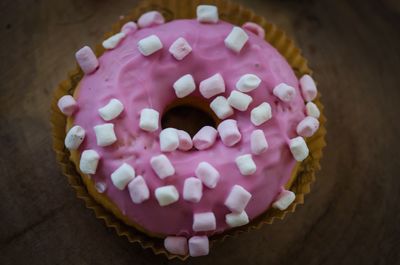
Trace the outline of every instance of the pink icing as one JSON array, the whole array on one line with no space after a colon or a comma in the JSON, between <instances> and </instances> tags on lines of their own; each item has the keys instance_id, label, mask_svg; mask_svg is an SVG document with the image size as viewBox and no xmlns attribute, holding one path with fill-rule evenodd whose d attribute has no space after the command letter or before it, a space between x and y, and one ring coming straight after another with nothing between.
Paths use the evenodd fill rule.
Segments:
<instances>
[{"instance_id":1,"label":"pink icing","mask_svg":"<svg viewBox=\"0 0 400 265\"><path fill-rule=\"evenodd\" d=\"M220 233L229 228L225 221L225 215L231 213L224 203L233 186L240 185L253 195L245 210L251 220L269 208L283 186L289 179L296 162L291 155L288 145L289 139L296 137L296 126L305 116L303 112L304 105L299 88L298 81L291 68L281 55L270 45L254 34L249 34L249 40L239 54L225 47L224 39L232 30L232 24L220 21L216 24L202 24L194 20L176 20L165 24L149 28L145 28L127 36L114 50L106 51L99 59L100 68L92 75L85 75L81 82L77 100L80 110L76 113L74 123L81 126L86 130L87 136L79 148L80 152L89 149L97 151L101 157L96 174L92 176L94 181L104 183L108 188L103 193L120 208L122 213L148 231L162 235L187 236ZM247 111L236 111L231 118L236 120L242 137L241 141L233 147L226 147L219 138L210 149L204 150L176 151L165 154L170 160L176 171L174 175L161 180L150 167L150 158L160 154L159 135L161 128L152 133L139 129L139 113L144 108L153 108L162 114L167 105L176 99L172 85L179 78L188 73L192 74L196 82L197 88L193 95L202 98L198 89L199 82L217 73L222 74L226 86L225 97L233 90L239 77L248 73L256 74L262 81L258 88L248 94L254 98ZM268 151L253 158L258 170L251 176L242 176L235 163L235 158L246 153L251 153L250 136L255 127L250 121L250 110L265 101L270 103L272 108L272 118L256 128L263 131L269 144ZM143 176L150 191L150 198L142 203L133 204L128 189L120 191L112 184L110 174L124 162L134 166L137 175ZM182 196L185 179L194 176L194 172L198 164L203 161L210 162L221 174L218 184L214 189L204 188L202 197L199 203L185 201ZM98 114L97 110L109 102L114 97L122 102L125 108L121 115L114 120L117 142L110 146L100 148L96 143L96 139L93 127L105 123ZM193 213L214 212L216 219L216 230L197 233L193 231ZM154 196L155 189L166 185L175 185L180 194L179 201L161 208ZM163 49L147 57L143 56L137 49L137 41L155 33L163 43ZM179 62L168 52L168 48L178 37L184 37L194 50ZM272 94L273 88L282 82L296 88L296 97L291 102L282 102ZM213 98L206 100L208 105Z\"/></svg>"}]
</instances>

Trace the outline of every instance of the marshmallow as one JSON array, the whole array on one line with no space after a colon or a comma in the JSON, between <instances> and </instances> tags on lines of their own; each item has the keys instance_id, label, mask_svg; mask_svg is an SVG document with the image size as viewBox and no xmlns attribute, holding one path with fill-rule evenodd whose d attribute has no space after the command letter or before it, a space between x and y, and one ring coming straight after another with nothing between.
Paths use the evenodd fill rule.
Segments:
<instances>
[{"instance_id":1,"label":"marshmallow","mask_svg":"<svg viewBox=\"0 0 400 265\"><path fill-rule=\"evenodd\" d=\"M186 255L188 252L188 243L186 238L184 237L173 236L169 236L164 239L164 246L166 250L172 254L181 255Z\"/></svg>"},{"instance_id":2,"label":"marshmallow","mask_svg":"<svg viewBox=\"0 0 400 265\"><path fill-rule=\"evenodd\" d=\"M131 21L128 22L122 26L121 31L122 32L126 34L126 35L134 32L137 31L137 27L138 28L135 22Z\"/></svg>"},{"instance_id":3,"label":"marshmallow","mask_svg":"<svg viewBox=\"0 0 400 265\"><path fill-rule=\"evenodd\" d=\"M217 23L219 19L218 14L218 9L216 6L210 5L198 5L197 8L196 12L197 14L197 19L199 22L206 23Z\"/></svg>"},{"instance_id":4,"label":"marshmallow","mask_svg":"<svg viewBox=\"0 0 400 265\"><path fill-rule=\"evenodd\" d=\"M250 138L251 146L251 150L252 154L257 155L264 153L268 148L268 144L263 131L259 129L258 130L254 130L251 134Z\"/></svg>"},{"instance_id":5,"label":"marshmallow","mask_svg":"<svg viewBox=\"0 0 400 265\"><path fill-rule=\"evenodd\" d=\"M192 50L192 48L186 40L182 37L179 38L173 42L169 48L169 52L173 55L175 59L180 60L184 59Z\"/></svg>"},{"instance_id":6,"label":"marshmallow","mask_svg":"<svg viewBox=\"0 0 400 265\"><path fill-rule=\"evenodd\" d=\"M96 182L95 185L95 189L96 189L98 193L104 193L106 191L107 187L106 183L102 182Z\"/></svg>"},{"instance_id":7,"label":"marshmallow","mask_svg":"<svg viewBox=\"0 0 400 265\"><path fill-rule=\"evenodd\" d=\"M248 107L253 100L251 96L235 90L233 90L228 98L228 103L234 108L240 111L246 111Z\"/></svg>"},{"instance_id":8,"label":"marshmallow","mask_svg":"<svg viewBox=\"0 0 400 265\"><path fill-rule=\"evenodd\" d=\"M173 87L175 91L175 93L178 98L182 98L185 97L190 94L196 89L196 85L192 75L188 74L186 74L178 79L173 85Z\"/></svg>"},{"instance_id":9,"label":"marshmallow","mask_svg":"<svg viewBox=\"0 0 400 265\"><path fill-rule=\"evenodd\" d=\"M184 200L196 203L200 201L202 196L202 183L200 179L194 177L190 177L186 179L185 180L183 190L183 196Z\"/></svg>"},{"instance_id":10,"label":"marshmallow","mask_svg":"<svg viewBox=\"0 0 400 265\"><path fill-rule=\"evenodd\" d=\"M114 130L114 124L110 123L104 123L106 124L97 125L93 127L96 135L97 145L102 147L111 145L112 144L117 140Z\"/></svg>"},{"instance_id":11,"label":"marshmallow","mask_svg":"<svg viewBox=\"0 0 400 265\"><path fill-rule=\"evenodd\" d=\"M194 236L190 238L188 242L189 244L189 252L190 256L195 257L208 255L209 253L209 241L207 236Z\"/></svg>"},{"instance_id":12,"label":"marshmallow","mask_svg":"<svg viewBox=\"0 0 400 265\"><path fill-rule=\"evenodd\" d=\"M225 83L223 77L218 73L200 82L199 89L202 96L208 99L218 94L225 92Z\"/></svg>"},{"instance_id":13,"label":"marshmallow","mask_svg":"<svg viewBox=\"0 0 400 265\"><path fill-rule=\"evenodd\" d=\"M313 79L310 75L306 74L301 77L299 81L302 92L302 93L304 100L308 102L313 100L316 98L317 94L317 90L316 85Z\"/></svg>"},{"instance_id":14,"label":"marshmallow","mask_svg":"<svg viewBox=\"0 0 400 265\"><path fill-rule=\"evenodd\" d=\"M246 22L246 23L242 25L242 28L253 33L259 37L263 39L265 38L265 30L259 25L255 23L251 22Z\"/></svg>"},{"instance_id":15,"label":"marshmallow","mask_svg":"<svg viewBox=\"0 0 400 265\"><path fill-rule=\"evenodd\" d=\"M256 165L253 160L251 154L246 154L244 155L243 155L236 157L235 162L241 174L245 176L254 174L257 168Z\"/></svg>"},{"instance_id":16,"label":"marshmallow","mask_svg":"<svg viewBox=\"0 0 400 265\"><path fill-rule=\"evenodd\" d=\"M114 186L121 190L125 189L125 188L128 184L135 176L135 170L128 164L127 163L123 163L120 167L115 170L111 175L111 179Z\"/></svg>"},{"instance_id":17,"label":"marshmallow","mask_svg":"<svg viewBox=\"0 0 400 265\"><path fill-rule=\"evenodd\" d=\"M212 109L219 119L224 119L232 115L233 115L234 111L233 110L229 104L226 98L222 96L217 96L210 104L210 108Z\"/></svg>"},{"instance_id":18,"label":"marshmallow","mask_svg":"<svg viewBox=\"0 0 400 265\"><path fill-rule=\"evenodd\" d=\"M137 45L139 50L144 56L148 56L163 48L163 45L160 40L156 35L151 35L147 37L140 40Z\"/></svg>"},{"instance_id":19,"label":"marshmallow","mask_svg":"<svg viewBox=\"0 0 400 265\"><path fill-rule=\"evenodd\" d=\"M166 206L171 204L179 200L179 194L175 186L171 185L167 185L162 187L156 188L155 192L155 196L160 206Z\"/></svg>"},{"instance_id":20,"label":"marshmallow","mask_svg":"<svg viewBox=\"0 0 400 265\"><path fill-rule=\"evenodd\" d=\"M226 47L232 50L238 54L246 43L248 39L249 38L247 34L242 28L235 26L234 26L232 30L229 34L225 39L224 42Z\"/></svg>"},{"instance_id":21,"label":"marshmallow","mask_svg":"<svg viewBox=\"0 0 400 265\"><path fill-rule=\"evenodd\" d=\"M260 83L261 83L261 79L257 76L253 74L246 74L242 76L239 79L236 84L236 89L237 89L242 92L249 92L259 87Z\"/></svg>"},{"instance_id":22,"label":"marshmallow","mask_svg":"<svg viewBox=\"0 0 400 265\"><path fill-rule=\"evenodd\" d=\"M181 130L177 130L179 140L179 144L178 149L182 151L187 151L193 148L193 144L192 140L189 134L185 131Z\"/></svg>"},{"instance_id":23,"label":"marshmallow","mask_svg":"<svg viewBox=\"0 0 400 265\"><path fill-rule=\"evenodd\" d=\"M278 196L274 203L273 202L272 207L280 210L284 210L288 208L290 204L294 201L296 196L295 195L292 191L284 190L278 195Z\"/></svg>"},{"instance_id":24,"label":"marshmallow","mask_svg":"<svg viewBox=\"0 0 400 265\"><path fill-rule=\"evenodd\" d=\"M179 145L179 139L177 131L175 128L167 128L162 130L159 136L160 142L160 148L162 152L171 152L177 149Z\"/></svg>"},{"instance_id":25,"label":"marshmallow","mask_svg":"<svg viewBox=\"0 0 400 265\"><path fill-rule=\"evenodd\" d=\"M299 136L290 140L289 146L292 153L295 159L295 160L300 162L304 160L308 156L309 152L309 150L303 138Z\"/></svg>"},{"instance_id":26,"label":"marshmallow","mask_svg":"<svg viewBox=\"0 0 400 265\"><path fill-rule=\"evenodd\" d=\"M196 149L201 150L207 149L213 145L216 139L217 135L217 130L214 128L210 126L204 126L194 135L193 140L193 144Z\"/></svg>"},{"instance_id":27,"label":"marshmallow","mask_svg":"<svg viewBox=\"0 0 400 265\"><path fill-rule=\"evenodd\" d=\"M159 112L156 111L156 110L148 108L145 108L141 110L140 117L139 127L144 130L146 131L153 132L157 130L159 126Z\"/></svg>"},{"instance_id":28,"label":"marshmallow","mask_svg":"<svg viewBox=\"0 0 400 265\"><path fill-rule=\"evenodd\" d=\"M175 174L175 170L170 161L165 155L161 154L162 155L155 156L151 158L150 162L151 166L160 179L164 179Z\"/></svg>"},{"instance_id":29,"label":"marshmallow","mask_svg":"<svg viewBox=\"0 0 400 265\"><path fill-rule=\"evenodd\" d=\"M114 49L126 36L126 34L122 32L121 32L112 36L105 40L104 40L102 44L105 49Z\"/></svg>"},{"instance_id":30,"label":"marshmallow","mask_svg":"<svg viewBox=\"0 0 400 265\"><path fill-rule=\"evenodd\" d=\"M306 105L306 113L307 115L315 118L318 119L320 115L320 112L317 106L317 105L312 102L308 102Z\"/></svg>"},{"instance_id":31,"label":"marshmallow","mask_svg":"<svg viewBox=\"0 0 400 265\"><path fill-rule=\"evenodd\" d=\"M95 71L99 65L98 59L89 46L85 46L79 50L75 53L75 57L80 67L85 74L89 74Z\"/></svg>"},{"instance_id":32,"label":"marshmallow","mask_svg":"<svg viewBox=\"0 0 400 265\"><path fill-rule=\"evenodd\" d=\"M237 121L232 119L228 119L223 121L218 125L217 129L219 133L219 135L224 145L230 147L234 145L240 141L241 139L241 133L240 133L237 125Z\"/></svg>"},{"instance_id":33,"label":"marshmallow","mask_svg":"<svg viewBox=\"0 0 400 265\"><path fill-rule=\"evenodd\" d=\"M192 227L193 231L198 232L215 230L216 228L216 220L215 216L213 212L207 212L203 213L195 213L193 216L193 225Z\"/></svg>"},{"instance_id":34,"label":"marshmallow","mask_svg":"<svg viewBox=\"0 0 400 265\"><path fill-rule=\"evenodd\" d=\"M310 137L318 130L319 126L319 122L316 118L308 116L309 117L304 118L297 126L296 130L297 134L303 137Z\"/></svg>"},{"instance_id":35,"label":"marshmallow","mask_svg":"<svg viewBox=\"0 0 400 265\"><path fill-rule=\"evenodd\" d=\"M95 174L97 169L97 167L100 157L98 153L96 151L92 150L86 150L82 152L79 165L81 172L83 172L85 174Z\"/></svg>"},{"instance_id":36,"label":"marshmallow","mask_svg":"<svg viewBox=\"0 0 400 265\"><path fill-rule=\"evenodd\" d=\"M85 130L80 126L76 125L69 130L66 136L64 143L67 149L72 150L77 150L83 141L85 137Z\"/></svg>"},{"instance_id":37,"label":"marshmallow","mask_svg":"<svg viewBox=\"0 0 400 265\"><path fill-rule=\"evenodd\" d=\"M264 102L258 106L252 109L251 114L251 121L254 125L258 126L262 124L272 118L272 115L270 103Z\"/></svg>"},{"instance_id":38,"label":"marshmallow","mask_svg":"<svg viewBox=\"0 0 400 265\"><path fill-rule=\"evenodd\" d=\"M149 27L157 25L164 24L165 22L165 20L161 13L160 13L157 11L152 11L144 13L140 16L137 23L140 28Z\"/></svg>"},{"instance_id":39,"label":"marshmallow","mask_svg":"<svg viewBox=\"0 0 400 265\"><path fill-rule=\"evenodd\" d=\"M204 185L211 189L215 188L220 178L220 174L219 173L212 165L207 162L200 162L195 171L195 176L201 180Z\"/></svg>"},{"instance_id":40,"label":"marshmallow","mask_svg":"<svg viewBox=\"0 0 400 265\"><path fill-rule=\"evenodd\" d=\"M117 99L114 98L110 100L108 104L99 109L98 110L99 114L105 121L109 121L119 116L122 111L123 111L124 107L122 103Z\"/></svg>"},{"instance_id":41,"label":"marshmallow","mask_svg":"<svg viewBox=\"0 0 400 265\"><path fill-rule=\"evenodd\" d=\"M143 177L139 175L140 176L135 177L128 185L128 189L129 191L130 197L133 203L138 204L139 204L149 199L150 194L149 189Z\"/></svg>"},{"instance_id":42,"label":"marshmallow","mask_svg":"<svg viewBox=\"0 0 400 265\"><path fill-rule=\"evenodd\" d=\"M250 193L241 186L237 185L234 185L224 203L231 211L235 213L239 213L243 212L246 207L252 196Z\"/></svg>"},{"instance_id":43,"label":"marshmallow","mask_svg":"<svg viewBox=\"0 0 400 265\"><path fill-rule=\"evenodd\" d=\"M59 99L57 104L58 106L58 107L63 114L67 116L71 116L78 108L77 102L75 100L71 95L65 95Z\"/></svg>"},{"instance_id":44,"label":"marshmallow","mask_svg":"<svg viewBox=\"0 0 400 265\"><path fill-rule=\"evenodd\" d=\"M273 90L273 94L281 100L285 102L290 102L294 97L296 93L294 88L284 83L280 83L280 84L276 86Z\"/></svg>"},{"instance_id":45,"label":"marshmallow","mask_svg":"<svg viewBox=\"0 0 400 265\"><path fill-rule=\"evenodd\" d=\"M225 221L228 225L230 227L237 227L245 225L250 222L247 214L245 211L240 212L242 213L232 213L225 215Z\"/></svg>"}]
</instances>

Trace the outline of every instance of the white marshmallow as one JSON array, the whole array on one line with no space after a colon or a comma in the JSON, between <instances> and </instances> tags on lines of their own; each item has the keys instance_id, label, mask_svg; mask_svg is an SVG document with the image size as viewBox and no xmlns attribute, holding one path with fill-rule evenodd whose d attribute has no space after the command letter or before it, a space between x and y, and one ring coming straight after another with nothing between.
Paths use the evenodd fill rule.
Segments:
<instances>
[{"instance_id":1,"label":"white marshmallow","mask_svg":"<svg viewBox=\"0 0 400 265\"><path fill-rule=\"evenodd\" d=\"M120 167L115 170L111 175L111 179L113 183L119 190L123 190L128 184L135 176L135 170L129 164L125 163L123 163Z\"/></svg>"},{"instance_id":2,"label":"white marshmallow","mask_svg":"<svg viewBox=\"0 0 400 265\"><path fill-rule=\"evenodd\" d=\"M141 40L137 43L139 51L145 56L148 56L154 53L163 48L163 45L160 39L155 35L151 35Z\"/></svg>"},{"instance_id":3,"label":"white marshmallow","mask_svg":"<svg viewBox=\"0 0 400 265\"><path fill-rule=\"evenodd\" d=\"M244 155L238 156L235 160L235 162L241 174L245 176L254 174L257 168L256 165L253 160L251 154L246 154Z\"/></svg>"},{"instance_id":4,"label":"white marshmallow","mask_svg":"<svg viewBox=\"0 0 400 265\"><path fill-rule=\"evenodd\" d=\"M99 109L98 110L99 114L105 121L109 121L119 116L123 110L124 108L123 104L117 99L114 98L110 100L108 104Z\"/></svg>"},{"instance_id":5,"label":"white marshmallow","mask_svg":"<svg viewBox=\"0 0 400 265\"><path fill-rule=\"evenodd\" d=\"M98 153L96 151L92 150L86 150L82 152L79 165L81 171L85 174L95 174L97 169L97 167L100 157Z\"/></svg>"},{"instance_id":6,"label":"white marshmallow","mask_svg":"<svg viewBox=\"0 0 400 265\"><path fill-rule=\"evenodd\" d=\"M167 185L167 186L160 187L155 190L155 196L160 206L166 206L171 204L179 200L179 194L175 186L171 185Z\"/></svg>"},{"instance_id":7,"label":"white marshmallow","mask_svg":"<svg viewBox=\"0 0 400 265\"><path fill-rule=\"evenodd\" d=\"M222 140L223 144L229 147L233 146L234 145L240 141L242 137L237 125L237 121L233 119L228 119L223 121L218 125L217 129L221 140Z\"/></svg>"},{"instance_id":8,"label":"white marshmallow","mask_svg":"<svg viewBox=\"0 0 400 265\"><path fill-rule=\"evenodd\" d=\"M107 188L107 184L104 182L96 182L95 185L95 189L96 189L98 193L103 193L105 192Z\"/></svg>"},{"instance_id":9,"label":"white marshmallow","mask_svg":"<svg viewBox=\"0 0 400 265\"><path fill-rule=\"evenodd\" d=\"M181 130L177 130L179 140L179 144L178 149L182 151L187 151L191 149L192 149L193 145L192 139L190 135L185 131Z\"/></svg>"},{"instance_id":10,"label":"white marshmallow","mask_svg":"<svg viewBox=\"0 0 400 265\"><path fill-rule=\"evenodd\" d=\"M313 117L317 119L320 117L320 112L317 106L317 105L312 102L308 102L306 105L306 114L309 116Z\"/></svg>"},{"instance_id":11,"label":"white marshmallow","mask_svg":"<svg viewBox=\"0 0 400 265\"><path fill-rule=\"evenodd\" d=\"M218 94L226 92L225 91L225 83L223 78L221 74L218 73L200 82L199 86L199 90L202 96L208 99Z\"/></svg>"},{"instance_id":12,"label":"white marshmallow","mask_svg":"<svg viewBox=\"0 0 400 265\"><path fill-rule=\"evenodd\" d=\"M226 98L222 96L217 96L210 104L210 108L212 109L219 119L225 119L232 115L233 115L234 112L232 108L229 104Z\"/></svg>"},{"instance_id":13,"label":"white marshmallow","mask_svg":"<svg viewBox=\"0 0 400 265\"><path fill-rule=\"evenodd\" d=\"M230 227L237 227L245 225L250 222L247 214L245 211L240 212L242 213L232 213L225 215L225 221L228 225Z\"/></svg>"},{"instance_id":14,"label":"white marshmallow","mask_svg":"<svg viewBox=\"0 0 400 265\"><path fill-rule=\"evenodd\" d=\"M232 212L236 213L240 213L244 211L245 208L249 202L252 196L248 191L241 186L239 185L234 185L231 190L224 203L225 206L229 208Z\"/></svg>"},{"instance_id":15,"label":"white marshmallow","mask_svg":"<svg viewBox=\"0 0 400 265\"><path fill-rule=\"evenodd\" d=\"M234 108L240 111L246 111L248 107L253 100L251 96L235 90L233 90L228 98L228 103Z\"/></svg>"},{"instance_id":16,"label":"white marshmallow","mask_svg":"<svg viewBox=\"0 0 400 265\"><path fill-rule=\"evenodd\" d=\"M299 136L290 140L289 146L292 153L296 161L303 161L309 154L309 150L303 138Z\"/></svg>"},{"instance_id":17,"label":"white marshmallow","mask_svg":"<svg viewBox=\"0 0 400 265\"><path fill-rule=\"evenodd\" d=\"M136 22L130 21L126 23L122 26L121 31L122 32L126 34L130 34L136 32L138 28L137 24L135 23Z\"/></svg>"},{"instance_id":18,"label":"white marshmallow","mask_svg":"<svg viewBox=\"0 0 400 265\"><path fill-rule=\"evenodd\" d=\"M200 179L205 186L211 189L215 188L220 178L220 175L217 169L215 169L212 165L207 162L200 162L195 171L195 176Z\"/></svg>"},{"instance_id":19,"label":"white marshmallow","mask_svg":"<svg viewBox=\"0 0 400 265\"><path fill-rule=\"evenodd\" d=\"M229 34L225 39L224 42L226 47L234 51L235 52L239 53L248 40L249 38L247 34L242 28L235 26L234 26L232 30Z\"/></svg>"},{"instance_id":20,"label":"white marshmallow","mask_svg":"<svg viewBox=\"0 0 400 265\"><path fill-rule=\"evenodd\" d=\"M174 91L175 89L175 93L178 98L182 98L187 96L192 93L196 89L196 85L192 75L188 74L186 74L178 79L173 85Z\"/></svg>"},{"instance_id":21,"label":"white marshmallow","mask_svg":"<svg viewBox=\"0 0 400 265\"><path fill-rule=\"evenodd\" d=\"M69 130L67 134L64 142L67 149L68 148L70 150L77 150L83 141L85 137L85 130L80 126L76 125Z\"/></svg>"},{"instance_id":22,"label":"white marshmallow","mask_svg":"<svg viewBox=\"0 0 400 265\"><path fill-rule=\"evenodd\" d=\"M167 128L162 130L159 136L160 142L160 148L162 152L170 152L174 151L178 148L179 144L179 139L177 131L175 128Z\"/></svg>"},{"instance_id":23,"label":"white marshmallow","mask_svg":"<svg viewBox=\"0 0 400 265\"><path fill-rule=\"evenodd\" d=\"M285 102L289 102L295 97L296 93L295 89L292 87L284 83L280 83L280 84L276 86L273 90L273 94L281 100Z\"/></svg>"},{"instance_id":24,"label":"white marshmallow","mask_svg":"<svg viewBox=\"0 0 400 265\"><path fill-rule=\"evenodd\" d=\"M159 126L159 112L153 109L147 108L145 108L141 110L140 117L139 127L144 130L146 131L153 132L157 130Z\"/></svg>"},{"instance_id":25,"label":"white marshmallow","mask_svg":"<svg viewBox=\"0 0 400 265\"><path fill-rule=\"evenodd\" d=\"M258 155L265 152L268 148L268 144L263 131L259 129L258 130L254 130L251 134L251 148L252 154L257 155Z\"/></svg>"},{"instance_id":26,"label":"white marshmallow","mask_svg":"<svg viewBox=\"0 0 400 265\"><path fill-rule=\"evenodd\" d=\"M292 191L284 190L278 196L276 200L272 205L272 207L280 210L284 210L288 208L293 201L294 201L296 196L295 195Z\"/></svg>"},{"instance_id":27,"label":"white marshmallow","mask_svg":"<svg viewBox=\"0 0 400 265\"><path fill-rule=\"evenodd\" d=\"M67 116L70 116L79 109L78 105L75 99L70 95L65 95L59 99L57 104L61 112Z\"/></svg>"},{"instance_id":28,"label":"white marshmallow","mask_svg":"<svg viewBox=\"0 0 400 265\"><path fill-rule=\"evenodd\" d=\"M237 89L242 92L249 92L255 89L260 85L261 81L261 79L257 76L253 74L246 74L242 76L241 76L239 80L237 81L236 86Z\"/></svg>"},{"instance_id":29,"label":"white marshmallow","mask_svg":"<svg viewBox=\"0 0 400 265\"><path fill-rule=\"evenodd\" d=\"M252 109L251 114L251 121L254 125L258 126L262 124L272 118L272 115L270 103L264 102L258 106Z\"/></svg>"},{"instance_id":30,"label":"white marshmallow","mask_svg":"<svg viewBox=\"0 0 400 265\"><path fill-rule=\"evenodd\" d=\"M135 177L128 185L128 188L131 199L133 203L138 204L139 204L149 199L150 193L149 189L143 177L139 175L140 176Z\"/></svg>"},{"instance_id":31,"label":"white marshmallow","mask_svg":"<svg viewBox=\"0 0 400 265\"><path fill-rule=\"evenodd\" d=\"M155 156L151 158L150 162L151 166L160 179L164 179L175 174L175 170L169 159L164 155L163 154L161 155Z\"/></svg>"},{"instance_id":32,"label":"white marshmallow","mask_svg":"<svg viewBox=\"0 0 400 265\"><path fill-rule=\"evenodd\" d=\"M170 253L185 256L183 255L187 255L188 251L188 243L186 237L168 236L167 236L164 241L164 246L166 250Z\"/></svg>"},{"instance_id":33,"label":"white marshmallow","mask_svg":"<svg viewBox=\"0 0 400 265\"><path fill-rule=\"evenodd\" d=\"M89 46L85 46L79 50L75 53L76 60L82 70L85 74L89 74L93 72L98 68L99 64L98 60L96 56Z\"/></svg>"},{"instance_id":34,"label":"white marshmallow","mask_svg":"<svg viewBox=\"0 0 400 265\"><path fill-rule=\"evenodd\" d=\"M157 11L150 11L141 15L138 20L138 26L141 28L149 27L164 24L165 22L165 20L161 13Z\"/></svg>"},{"instance_id":35,"label":"white marshmallow","mask_svg":"<svg viewBox=\"0 0 400 265\"><path fill-rule=\"evenodd\" d=\"M96 135L97 145L102 147L111 145L112 144L117 140L114 130L114 124L110 123L104 123L106 124L97 125L93 127Z\"/></svg>"},{"instance_id":36,"label":"white marshmallow","mask_svg":"<svg viewBox=\"0 0 400 265\"><path fill-rule=\"evenodd\" d=\"M185 180L183 190L183 196L184 200L196 203L200 201L202 196L202 183L200 179L194 177L190 177L186 179Z\"/></svg>"},{"instance_id":37,"label":"white marshmallow","mask_svg":"<svg viewBox=\"0 0 400 265\"><path fill-rule=\"evenodd\" d=\"M307 102L311 101L315 99L318 93L317 90L316 85L313 79L310 75L306 74L301 77L299 81L303 96L304 100Z\"/></svg>"},{"instance_id":38,"label":"white marshmallow","mask_svg":"<svg viewBox=\"0 0 400 265\"><path fill-rule=\"evenodd\" d=\"M208 23L217 23L219 19L218 14L218 9L216 6L210 5L198 5L197 8L196 12L197 14L197 19L199 22Z\"/></svg>"},{"instance_id":39,"label":"white marshmallow","mask_svg":"<svg viewBox=\"0 0 400 265\"><path fill-rule=\"evenodd\" d=\"M190 45L184 38L180 37L172 43L169 49L169 51L174 57L174 58L178 60L182 60L192 51L192 47Z\"/></svg>"},{"instance_id":40,"label":"white marshmallow","mask_svg":"<svg viewBox=\"0 0 400 265\"><path fill-rule=\"evenodd\" d=\"M123 31L112 36L105 40L104 40L102 44L105 49L114 49L126 36L126 35Z\"/></svg>"},{"instance_id":41,"label":"white marshmallow","mask_svg":"<svg viewBox=\"0 0 400 265\"><path fill-rule=\"evenodd\" d=\"M216 229L216 220L215 216L213 212L206 212L204 213L195 213L193 216L193 223L192 227L193 231L198 232L207 231L211 231Z\"/></svg>"}]
</instances>

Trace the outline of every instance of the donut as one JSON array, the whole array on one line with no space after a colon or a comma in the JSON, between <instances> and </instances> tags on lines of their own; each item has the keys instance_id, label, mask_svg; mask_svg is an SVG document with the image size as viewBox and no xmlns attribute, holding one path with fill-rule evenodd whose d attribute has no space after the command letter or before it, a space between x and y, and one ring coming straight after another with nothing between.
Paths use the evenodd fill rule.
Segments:
<instances>
[{"instance_id":1,"label":"donut","mask_svg":"<svg viewBox=\"0 0 400 265\"><path fill-rule=\"evenodd\" d=\"M58 103L61 112L68 116L65 144L90 194L102 205L125 223L151 236L164 239L165 248L172 254L198 256L207 255L209 251L209 237L249 223L270 208L285 210L295 199L295 194L288 189L295 178L298 164L309 156L305 138L313 135L318 128L319 110L312 101L317 95L315 83L309 75L297 78L290 66L278 51L264 40L264 30L255 23L247 23L241 27L219 20L216 6L201 5L197 10L197 19L182 19L166 22L160 13L154 11L143 14L137 22L127 22L120 31L103 42L104 52L98 59L91 49L85 46L76 53L76 59L84 74L73 94L62 97ZM188 112L178 111L197 131L184 130L190 126L185 123L175 123L175 128L162 122L167 114L182 107L196 109L209 120L199 128Z\"/></svg>"}]
</instances>

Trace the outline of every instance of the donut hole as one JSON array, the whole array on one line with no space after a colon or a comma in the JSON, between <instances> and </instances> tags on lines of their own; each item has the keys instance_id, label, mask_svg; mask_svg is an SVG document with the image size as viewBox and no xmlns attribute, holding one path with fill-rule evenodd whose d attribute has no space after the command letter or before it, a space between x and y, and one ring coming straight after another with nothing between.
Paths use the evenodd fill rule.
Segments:
<instances>
[{"instance_id":1,"label":"donut hole","mask_svg":"<svg viewBox=\"0 0 400 265\"><path fill-rule=\"evenodd\" d=\"M170 104L166 109L163 114L161 118L161 124L162 128L174 128L186 131L192 138L203 126L210 126L216 128L219 122L218 118L214 114L208 105L209 103L201 99L195 98L186 98L184 99L178 99Z\"/></svg>"}]
</instances>

